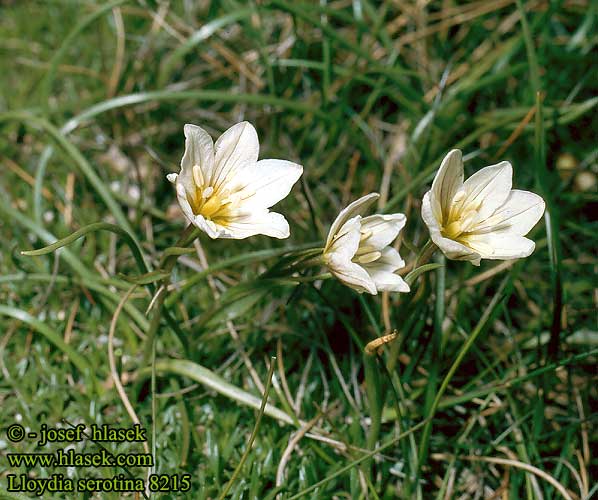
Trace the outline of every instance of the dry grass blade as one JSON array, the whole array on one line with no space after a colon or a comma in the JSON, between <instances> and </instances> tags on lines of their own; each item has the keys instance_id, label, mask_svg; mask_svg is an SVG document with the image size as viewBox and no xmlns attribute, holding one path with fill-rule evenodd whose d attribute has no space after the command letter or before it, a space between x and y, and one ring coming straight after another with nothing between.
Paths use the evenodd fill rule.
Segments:
<instances>
[{"instance_id":1,"label":"dry grass blade","mask_svg":"<svg viewBox=\"0 0 598 500\"><path fill-rule=\"evenodd\" d=\"M560 494L565 500L575 500L571 494L565 487L549 474L537 467L517 460L483 456L457 456L456 458L463 460L485 462L487 463L498 464L517 468L533 474L551 484ZM440 453L431 455L431 458L438 460L453 460L454 456Z\"/></svg>"}]
</instances>

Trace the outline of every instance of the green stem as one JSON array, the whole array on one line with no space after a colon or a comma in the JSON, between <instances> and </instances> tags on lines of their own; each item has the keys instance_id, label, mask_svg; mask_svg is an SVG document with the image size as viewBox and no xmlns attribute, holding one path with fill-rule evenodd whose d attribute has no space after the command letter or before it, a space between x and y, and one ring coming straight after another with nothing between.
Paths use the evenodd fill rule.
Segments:
<instances>
[{"instance_id":1,"label":"green stem","mask_svg":"<svg viewBox=\"0 0 598 500\"><path fill-rule=\"evenodd\" d=\"M508 281L508 277L501 283L500 287L474 329L459 352L455 360L444 378L428 413L427 418L427 422L424 429L419 451L419 463L418 470L420 470L427 456L427 446L431 433L434 415L445 392L453 376L471 347L484 328L503 296L503 292Z\"/></svg>"},{"instance_id":2,"label":"green stem","mask_svg":"<svg viewBox=\"0 0 598 500\"><path fill-rule=\"evenodd\" d=\"M297 264L294 269L298 271L312 267L324 265L322 253L323 249L322 248L313 249L317 256L307 259Z\"/></svg>"},{"instance_id":3,"label":"green stem","mask_svg":"<svg viewBox=\"0 0 598 500\"><path fill-rule=\"evenodd\" d=\"M151 401L152 423L152 462L151 473L155 475L156 469L156 461L157 453L156 455L157 444L156 440L157 432L157 401L156 394L157 390L156 383L156 343L155 336L152 343L151 362Z\"/></svg>"},{"instance_id":4,"label":"green stem","mask_svg":"<svg viewBox=\"0 0 598 500\"><path fill-rule=\"evenodd\" d=\"M256 251L222 260L201 271L196 273L185 281L179 288L171 293L165 303L167 307L170 307L178 302L184 294L188 293L188 290L211 274L234 265L243 264L255 261L263 261L269 258L280 256L294 252L306 251L308 253L315 249L313 243L297 246L293 248L282 248Z\"/></svg>"},{"instance_id":5,"label":"green stem","mask_svg":"<svg viewBox=\"0 0 598 500\"><path fill-rule=\"evenodd\" d=\"M251 435L245 451L242 456L230 479L221 493L218 498L218 500L223 500L226 496L240 472L244 464L248 457L257 434L262 418L264 414L271 384L276 358L272 357L270 361L270 366L267 377L267 381L258 415Z\"/></svg>"},{"instance_id":6,"label":"green stem","mask_svg":"<svg viewBox=\"0 0 598 500\"><path fill-rule=\"evenodd\" d=\"M304 497L309 493L320 488L329 482L354 468L363 462L369 460L377 454L381 453L385 450L394 446L401 440L419 429L428 423L427 418L397 436L391 439L379 447L363 455L337 470L325 478L293 495L286 500L297 500Z\"/></svg>"},{"instance_id":7,"label":"green stem","mask_svg":"<svg viewBox=\"0 0 598 500\"><path fill-rule=\"evenodd\" d=\"M154 299L155 303L153 306L154 312L146 338L146 344L143 365L147 364L152 352L154 343L162 314L162 309L166 296L166 289L170 281L170 276L173 269L180 254L175 253L163 256L158 267L168 275L160 281L156 293L160 295ZM174 247L181 248L186 247L197 237L197 229L191 223L184 231Z\"/></svg>"},{"instance_id":8,"label":"green stem","mask_svg":"<svg viewBox=\"0 0 598 500\"><path fill-rule=\"evenodd\" d=\"M442 354L443 338L442 326L445 314L445 305L444 301L445 293L445 267L442 266L436 269L436 294L434 312L434 328L431 345L432 349L432 363L429 372L425 395L425 411L430 416L430 423L438 403L437 383L439 375L439 367L443 358ZM425 428L420 445L419 459L420 465L417 470L417 476L419 480L421 473L421 466L427 458L428 449L431 427L431 423ZM429 253L430 249L424 249L424 253ZM441 255L440 259L443 260L445 256Z\"/></svg>"},{"instance_id":9,"label":"green stem","mask_svg":"<svg viewBox=\"0 0 598 500\"><path fill-rule=\"evenodd\" d=\"M144 365L147 364L148 356L151 360L151 401L152 423L152 451L153 463L151 472L155 474L156 466L156 451L157 445L156 441L157 431L156 425L157 421L156 374L156 350L157 334L162 314L162 310L171 273L180 254L175 253L163 256L160 263L160 267L165 269L167 276L161 280L157 292L158 296L155 298L154 311L147 335L144 359ZM194 225L189 225L184 231L175 247L186 247L194 240L197 235L197 231Z\"/></svg>"},{"instance_id":10,"label":"green stem","mask_svg":"<svg viewBox=\"0 0 598 500\"><path fill-rule=\"evenodd\" d=\"M414 265L413 270L427 263L433 255L438 248L431 239L428 239L424 246L417 257Z\"/></svg>"},{"instance_id":11,"label":"green stem","mask_svg":"<svg viewBox=\"0 0 598 500\"><path fill-rule=\"evenodd\" d=\"M366 392L369 406L371 423L367 439L367 449L374 449L379 437L381 424L383 401L382 383L377 362L377 356L375 352L372 354L364 353L364 373L366 385Z\"/></svg>"}]
</instances>

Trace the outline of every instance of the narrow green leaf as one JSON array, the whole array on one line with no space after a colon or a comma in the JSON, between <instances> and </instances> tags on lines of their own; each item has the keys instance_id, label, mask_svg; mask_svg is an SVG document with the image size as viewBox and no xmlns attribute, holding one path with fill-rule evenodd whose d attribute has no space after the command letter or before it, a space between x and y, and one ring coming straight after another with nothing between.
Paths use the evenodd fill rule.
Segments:
<instances>
[{"instance_id":1,"label":"narrow green leaf","mask_svg":"<svg viewBox=\"0 0 598 500\"><path fill-rule=\"evenodd\" d=\"M485 328L487 324L492 317L497 307L503 298L505 289L511 277L507 275L503 280L496 293L477 324L465 342L443 380L430 409L427 416L427 421L420 444L419 455L419 461L420 467L425 460L427 453L427 445L432 429L433 418L438 408L440 401L446 390L452 378L456 372L464 358L480 334Z\"/></svg>"},{"instance_id":2,"label":"narrow green leaf","mask_svg":"<svg viewBox=\"0 0 598 500\"><path fill-rule=\"evenodd\" d=\"M65 342L60 334L41 321L37 319L27 312L20 309L9 306L0 305L0 314L13 318L27 324L40 333L49 341L65 353L69 359L84 376L91 376L92 372L91 368L86 359L74 350L70 345Z\"/></svg>"},{"instance_id":3,"label":"narrow green leaf","mask_svg":"<svg viewBox=\"0 0 598 500\"><path fill-rule=\"evenodd\" d=\"M252 262L259 262L266 259L304 250L312 249L314 246L313 242L302 245L298 245L294 247L263 250L255 251L224 259L204 270L195 274L183 283L179 289L171 293L165 300L165 304L169 307L180 301L183 295L187 293L189 289L215 272L228 268L234 265Z\"/></svg>"},{"instance_id":4,"label":"narrow green leaf","mask_svg":"<svg viewBox=\"0 0 598 500\"><path fill-rule=\"evenodd\" d=\"M233 400L240 404L259 410L261 407L261 399L228 382L218 375L210 370L200 365L187 360L167 359L156 360L156 372L162 374L172 373L187 377L215 391L220 394ZM294 418L269 403L265 405L264 414L290 425L294 425ZM142 370L141 374L145 375L150 368Z\"/></svg>"},{"instance_id":5,"label":"narrow green leaf","mask_svg":"<svg viewBox=\"0 0 598 500\"><path fill-rule=\"evenodd\" d=\"M272 106L300 113L312 113L322 119L329 120L329 116L324 113L316 106L311 106L300 101L268 95L233 93L226 91L188 91L160 90L119 96L96 104L67 121L61 129L62 134L69 134L87 120L111 110L144 103L151 101L159 102L184 100L226 103L242 103L266 106Z\"/></svg>"},{"instance_id":6,"label":"narrow green leaf","mask_svg":"<svg viewBox=\"0 0 598 500\"><path fill-rule=\"evenodd\" d=\"M419 276L425 273L439 268L444 265L440 263L429 263L418 267L406 275L405 281L411 286Z\"/></svg>"},{"instance_id":7,"label":"narrow green leaf","mask_svg":"<svg viewBox=\"0 0 598 500\"><path fill-rule=\"evenodd\" d=\"M218 18L214 19L207 23L201 26L201 28L193 33L187 40L168 55L161 64L158 80L158 85L160 88L164 87L170 76L173 68L183 57L197 46L225 27L251 15L253 9L249 8L237 10Z\"/></svg>"},{"instance_id":8,"label":"narrow green leaf","mask_svg":"<svg viewBox=\"0 0 598 500\"><path fill-rule=\"evenodd\" d=\"M317 489L331 481L337 477L342 475L351 470L358 465L391 447L395 446L399 441L423 427L429 421L426 419L388 441L374 450L365 454L339 469L325 478L286 499L287 500L296 500Z\"/></svg>"},{"instance_id":9,"label":"narrow green leaf","mask_svg":"<svg viewBox=\"0 0 598 500\"><path fill-rule=\"evenodd\" d=\"M267 380L263 396L254 427L244 453L241 458L231 477L223 489L217 500L224 500L239 474L244 464L248 457L257 434L265 409L267 402L275 365L276 358L274 356L270 361L270 366L267 377Z\"/></svg>"},{"instance_id":10,"label":"narrow green leaf","mask_svg":"<svg viewBox=\"0 0 598 500\"><path fill-rule=\"evenodd\" d=\"M196 253L195 252L197 251L193 248L183 247L170 247L163 251L162 253L162 259L165 259L171 256L177 256Z\"/></svg>"},{"instance_id":11,"label":"narrow green leaf","mask_svg":"<svg viewBox=\"0 0 598 500\"><path fill-rule=\"evenodd\" d=\"M39 94L40 100L43 106L47 106L48 100L52 90L54 80L58 66L60 62L67 52L74 44L74 40L90 26L94 22L115 7L123 4L131 0L114 0L101 6L96 10L82 19L68 34L64 39L60 47L55 51L53 56L49 63L49 69L42 82L41 89Z\"/></svg>"},{"instance_id":12,"label":"narrow green leaf","mask_svg":"<svg viewBox=\"0 0 598 500\"><path fill-rule=\"evenodd\" d=\"M112 232L122 237L130 248L140 270L145 273L149 273L141 250L132 235L117 225L103 222L97 222L85 226L74 232L70 235L59 240L43 248L29 251L21 251L22 255L29 256L41 256L52 252L75 241L89 233L102 230Z\"/></svg>"},{"instance_id":13,"label":"narrow green leaf","mask_svg":"<svg viewBox=\"0 0 598 500\"><path fill-rule=\"evenodd\" d=\"M162 270L156 270L154 271L137 276L128 276L121 273L120 272L118 276L125 281L139 285L146 285L157 282L170 276L170 272L166 272Z\"/></svg>"},{"instance_id":14,"label":"narrow green leaf","mask_svg":"<svg viewBox=\"0 0 598 500\"><path fill-rule=\"evenodd\" d=\"M26 112L17 111L13 112L0 113L0 123L4 121L15 121L39 128L47 132L72 159L77 167L90 183L109 209L115 218L119 226L126 230L134 240L137 245L139 245L134 232L127 218L104 183L78 149L68 140L63 132L59 130L48 121L43 118L38 117Z\"/></svg>"}]
</instances>

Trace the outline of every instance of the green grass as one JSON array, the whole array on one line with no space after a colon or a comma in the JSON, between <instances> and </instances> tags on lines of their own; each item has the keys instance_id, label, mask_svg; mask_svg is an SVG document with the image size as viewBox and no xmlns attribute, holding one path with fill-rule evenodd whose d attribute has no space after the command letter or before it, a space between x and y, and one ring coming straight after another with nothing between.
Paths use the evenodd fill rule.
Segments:
<instances>
[{"instance_id":1,"label":"green grass","mask_svg":"<svg viewBox=\"0 0 598 500\"><path fill-rule=\"evenodd\" d=\"M8 452L50 452L60 444L41 449L30 439L11 444L4 430L16 421L28 429L82 422L128 427L134 423L110 376L109 348L132 409L147 432L157 474L191 474L192 490L180 498L290 499L365 498L589 498L597 493L597 401L596 243L597 163L596 4L587 1L435 2L349 0L240 2L68 1L1 1L0 9L0 498L23 498L6 491L9 473L45 477L68 471L58 468L9 469ZM335 280L298 280L291 275L295 258L310 259L342 206L371 191L382 192L379 210L407 214L400 254L412 263L428 239L419 204L447 150L463 148L467 174L505 158L514 165L514 187L539 192L547 202L546 216L531 233L537 248L531 257L508 265L485 260L480 267L442 259L414 278L410 295L360 296ZM243 241L215 240L200 234L201 251L180 249L185 222L166 174L177 170L184 148L183 123L199 124L215 136L244 118L259 131L262 158L286 158L304 165L303 181L276 208L290 220L291 238L281 241L258 236ZM146 469L74 468L72 477L146 476ZM366 343L395 329L399 335L375 356L363 354ZM40 255L22 255L78 232L58 250ZM144 452L140 443L104 445L113 453ZM167 275L176 286L147 309ZM101 445L88 441L76 445L77 451L98 452ZM71 498L122 498L121 494L105 493ZM167 314L156 315L162 298ZM130 298L117 308L133 285Z\"/></svg>"}]
</instances>

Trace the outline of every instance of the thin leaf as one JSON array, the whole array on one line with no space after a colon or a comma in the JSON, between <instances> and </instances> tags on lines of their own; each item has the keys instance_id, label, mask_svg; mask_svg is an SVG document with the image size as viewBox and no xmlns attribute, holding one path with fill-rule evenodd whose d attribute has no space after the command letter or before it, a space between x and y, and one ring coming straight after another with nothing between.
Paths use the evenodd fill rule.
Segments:
<instances>
[{"instance_id":1,"label":"thin leaf","mask_svg":"<svg viewBox=\"0 0 598 500\"><path fill-rule=\"evenodd\" d=\"M200 365L187 360L167 359L156 360L156 372L162 374L172 373L187 377L215 391L220 394L233 400L240 404L259 410L261 407L261 399L247 392L228 382L218 375L210 370ZM294 419L288 414L268 403L265 405L264 414L290 425L294 425ZM142 375L148 370L142 370Z\"/></svg>"},{"instance_id":2,"label":"thin leaf","mask_svg":"<svg viewBox=\"0 0 598 500\"><path fill-rule=\"evenodd\" d=\"M75 351L70 345L65 342L60 334L41 321L35 318L27 312L17 308L9 306L0 305L0 314L11 317L22 322L27 324L40 333L49 341L65 353L69 359L83 375L88 376L92 379L92 369L85 358Z\"/></svg>"},{"instance_id":3,"label":"thin leaf","mask_svg":"<svg viewBox=\"0 0 598 500\"><path fill-rule=\"evenodd\" d=\"M439 268L444 265L440 263L429 263L418 267L406 275L405 281L411 286L419 276L425 273Z\"/></svg>"}]
</instances>

